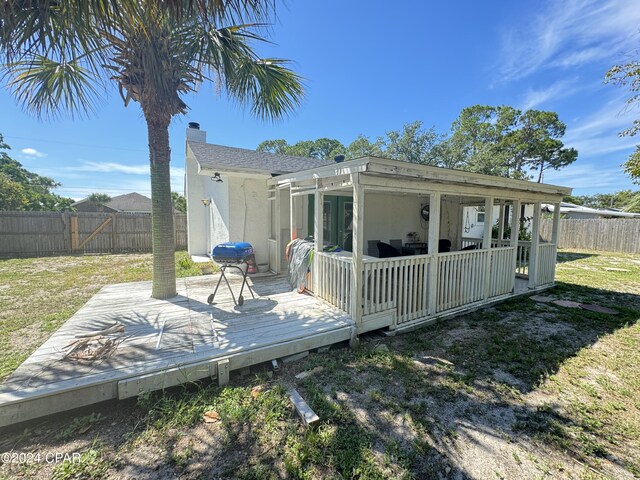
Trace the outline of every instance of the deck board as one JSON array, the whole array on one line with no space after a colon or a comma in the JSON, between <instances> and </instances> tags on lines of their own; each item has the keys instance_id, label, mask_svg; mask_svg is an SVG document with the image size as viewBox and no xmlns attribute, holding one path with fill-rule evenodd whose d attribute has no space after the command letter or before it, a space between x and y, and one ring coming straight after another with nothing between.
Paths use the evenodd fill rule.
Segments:
<instances>
[{"instance_id":1,"label":"deck board","mask_svg":"<svg viewBox=\"0 0 640 480\"><path fill-rule=\"evenodd\" d=\"M244 356L233 361L237 365L248 364L278 350L278 345L288 345L289 350L349 339L354 324L346 313L310 296L292 291L284 276L258 276L250 281L255 297L245 288L243 293L245 304L236 307L226 285L222 281L213 305L207 304L207 297L214 291L218 275L180 279L177 283L178 296L168 300L151 299L151 282L141 282L105 286L0 385L0 426L37 417L36 407L46 414L67 409L70 392L76 391L86 397L86 404L106 398L117 398L117 382L205 361L215 365L217 360ZM74 336L107 328L116 321L125 325L124 333L108 336L120 342L108 358L91 362L65 358L65 347L78 339ZM229 280L237 299L242 277L230 275ZM83 403L83 399L74 400L72 407Z\"/></svg>"}]
</instances>

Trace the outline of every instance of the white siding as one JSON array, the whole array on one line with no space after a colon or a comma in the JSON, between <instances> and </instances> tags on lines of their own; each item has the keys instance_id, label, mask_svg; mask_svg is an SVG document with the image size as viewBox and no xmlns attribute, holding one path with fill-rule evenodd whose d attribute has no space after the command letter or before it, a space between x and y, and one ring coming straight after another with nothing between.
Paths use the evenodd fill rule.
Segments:
<instances>
[{"instance_id":1,"label":"white siding","mask_svg":"<svg viewBox=\"0 0 640 480\"><path fill-rule=\"evenodd\" d=\"M207 253L206 236L206 210L201 200L206 198L204 188L204 177L197 174L197 163L190 151L187 148L185 175L185 196L187 204L188 253L192 255L201 255Z\"/></svg>"},{"instance_id":2,"label":"white siding","mask_svg":"<svg viewBox=\"0 0 640 480\"><path fill-rule=\"evenodd\" d=\"M269 212L268 207L266 178L245 178L237 176L224 177L225 183L220 185L228 185L227 215L229 220L226 234L229 241L237 242L244 241L251 243L254 248L257 263L268 263L268 248L267 241L269 229ZM286 225L289 225L289 220L287 215Z\"/></svg>"}]
</instances>

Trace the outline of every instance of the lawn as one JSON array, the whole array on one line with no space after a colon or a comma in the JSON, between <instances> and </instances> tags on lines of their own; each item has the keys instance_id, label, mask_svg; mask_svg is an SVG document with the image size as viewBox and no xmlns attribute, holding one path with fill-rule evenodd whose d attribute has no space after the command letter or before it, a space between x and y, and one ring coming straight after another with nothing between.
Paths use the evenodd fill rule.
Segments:
<instances>
[{"instance_id":1,"label":"lawn","mask_svg":"<svg viewBox=\"0 0 640 480\"><path fill-rule=\"evenodd\" d=\"M108 284L147 280L151 280L152 254L129 254L125 255L97 255L10 259L0 259L0 380L4 379L102 287ZM193 263L185 252L176 252L176 271L178 276L201 275L201 270Z\"/></svg>"},{"instance_id":2,"label":"lawn","mask_svg":"<svg viewBox=\"0 0 640 480\"><path fill-rule=\"evenodd\" d=\"M233 378L231 386L223 389L211 384L196 384L141 396L137 402L113 402L30 424L3 437L0 451L79 453L80 463L1 465L0 476L34 478L294 478L553 478L616 479L640 477L640 256L564 251L559 254L556 287L548 293L554 297L615 308L617 316L518 299L395 337L364 335L359 350L336 346L328 353L313 354L301 361L283 366L275 376L266 368ZM2 331L2 370L8 374L33 346L20 350L18 339L38 329L40 342L104 283L148 278L150 256L123 256L0 261L2 320L9 333ZM304 429L289 404L284 390L293 384L321 418L318 428ZM300 381L294 375L306 370L312 373ZM205 411L214 417L212 424L202 421ZM87 276L99 277L88 283L78 280ZM45 298L44 305L31 301Z\"/></svg>"}]
</instances>

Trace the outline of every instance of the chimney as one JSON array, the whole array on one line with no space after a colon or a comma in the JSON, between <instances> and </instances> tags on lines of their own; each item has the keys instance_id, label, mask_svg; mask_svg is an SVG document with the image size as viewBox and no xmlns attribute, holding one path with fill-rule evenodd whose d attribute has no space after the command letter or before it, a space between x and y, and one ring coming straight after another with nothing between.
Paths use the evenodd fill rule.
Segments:
<instances>
[{"instance_id":1,"label":"chimney","mask_svg":"<svg viewBox=\"0 0 640 480\"><path fill-rule=\"evenodd\" d=\"M336 155L334 158L335 163L340 163L344 162L345 158L345 155Z\"/></svg>"},{"instance_id":2,"label":"chimney","mask_svg":"<svg viewBox=\"0 0 640 480\"><path fill-rule=\"evenodd\" d=\"M200 130L200 124L196 122L189 122L186 131L186 140L190 142L199 143L206 143L206 131Z\"/></svg>"}]
</instances>

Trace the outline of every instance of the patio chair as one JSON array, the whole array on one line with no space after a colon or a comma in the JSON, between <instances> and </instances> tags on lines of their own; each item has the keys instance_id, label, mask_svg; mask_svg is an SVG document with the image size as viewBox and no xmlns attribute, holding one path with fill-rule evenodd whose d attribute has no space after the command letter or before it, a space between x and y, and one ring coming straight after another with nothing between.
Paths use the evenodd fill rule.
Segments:
<instances>
[{"instance_id":1,"label":"patio chair","mask_svg":"<svg viewBox=\"0 0 640 480\"><path fill-rule=\"evenodd\" d=\"M446 239L440 239L439 242L438 247L438 251L439 253L443 253L450 252L452 243L450 240Z\"/></svg>"},{"instance_id":2,"label":"patio chair","mask_svg":"<svg viewBox=\"0 0 640 480\"><path fill-rule=\"evenodd\" d=\"M389 258L401 256L400 252L395 248L391 245L383 242L377 242L377 246L379 254L379 258Z\"/></svg>"},{"instance_id":3,"label":"patio chair","mask_svg":"<svg viewBox=\"0 0 640 480\"><path fill-rule=\"evenodd\" d=\"M476 244L471 244L467 246L460 249L460 251L465 251L474 250L478 248Z\"/></svg>"},{"instance_id":4,"label":"patio chair","mask_svg":"<svg viewBox=\"0 0 640 480\"><path fill-rule=\"evenodd\" d=\"M394 247L397 251L401 252L403 247L401 239L393 239L389 241L389 244Z\"/></svg>"},{"instance_id":5,"label":"patio chair","mask_svg":"<svg viewBox=\"0 0 640 480\"><path fill-rule=\"evenodd\" d=\"M380 240L369 240L367 243L367 254L370 256L377 256L378 248L377 250L377 245Z\"/></svg>"}]
</instances>

